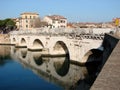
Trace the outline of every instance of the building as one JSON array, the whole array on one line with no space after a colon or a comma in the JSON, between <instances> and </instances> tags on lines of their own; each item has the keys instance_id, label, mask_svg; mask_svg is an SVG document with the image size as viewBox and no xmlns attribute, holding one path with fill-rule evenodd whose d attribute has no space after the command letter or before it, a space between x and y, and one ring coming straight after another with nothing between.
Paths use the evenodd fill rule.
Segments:
<instances>
[{"instance_id":1,"label":"building","mask_svg":"<svg viewBox=\"0 0 120 90\"><path fill-rule=\"evenodd\" d=\"M106 23L102 23L102 28L115 28L115 26L113 22L104 22Z\"/></svg>"},{"instance_id":2,"label":"building","mask_svg":"<svg viewBox=\"0 0 120 90\"><path fill-rule=\"evenodd\" d=\"M21 29L20 28L20 18L16 18L14 21L16 24L17 30Z\"/></svg>"},{"instance_id":3,"label":"building","mask_svg":"<svg viewBox=\"0 0 120 90\"><path fill-rule=\"evenodd\" d=\"M18 29L26 30L30 30L34 28L34 24L35 20L39 18L39 14L36 13L26 12L21 14L20 19L19 17L16 21L16 24Z\"/></svg>"},{"instance_id":4,"label":"building","mask_svg":"<svg viewBox=\"0 0 120 90\"><path fill-rule=\"evenodd\" d=\"M66 28L67 26L67 18L64 17L59 15L53 15L49 16L45 16L43 20L44 21L48 23L49 27L54 28Z\"/></svg>"},{"instance_id":5,"label":"building","mask_svg":"<svg viewBox=\"0 0 120 90\"><path fill-rule=\"evenodd\" d=\"M74 27L79 28L101 28L101 23L88 22L79 22L77 23L72 23Z\"/></svg>"}]
</instances>

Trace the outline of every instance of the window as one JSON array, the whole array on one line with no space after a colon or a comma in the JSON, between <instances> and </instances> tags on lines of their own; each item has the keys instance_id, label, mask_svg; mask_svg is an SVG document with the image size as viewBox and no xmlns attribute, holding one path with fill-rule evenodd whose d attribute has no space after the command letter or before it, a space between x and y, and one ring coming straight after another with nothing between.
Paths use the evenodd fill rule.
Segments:
<instances>
[{"instance_id":1,"label":"window","mask_svg":"<svg viewBox=\"0 0 120 90\"><path fill-rule=\"evenodd\" d=\"M63 26L62 24L61 27L65 28L64 24Z\"/></svg>"},{"instance_id":2,"label":"window","mask_svg":"<svg viewBox=\"0 0 120 90\"><path fill-rule=\"evenodd\" d=\"M30 18L31 20L31 15Z\"/></svg>"},{"instance_id":3,"label":"window","mask_svg":"<svg viewBox=\"0 0 120 90\"><path fill-rule=\"evenodd\" d=\"M27 16L24 17L27 19Z\"/></svg>"},{"instance_id":4,"label":"window","mask_svg":"<svg viewBox=\"0 0 120 90\"><path fill-rule=\"evenodd\" d=\"M65 23L65 21L63 20L61 20L61 23Z\"/></svg>"},{"instance_id":5,"label":"window","mask_svg":"<svg viewBox=\"0 0 120 90\"><path fill-rule=\"evenodd\" d=\"M60 21L57 22L60 23Z\"/></svg>"},{"instance_id":6,"label":"window","mask_svg":"<svg viewBox=\"0 0 120 90\"><path fill-rule=\"evenodd\" d=\"M33 16L33 20L34 19L37 17Z\"/></svg>"},{"instance_id":7,"label":"window","mask_svg":"<svg viewBox=\"0 0 120 90\"><path fill-rule=\"evenodd\" d=\"M26 23L28 23L28 20L26 20Z\"/></svg>"},{"instance_id":8,"label":"window","mask_svg":"<svg viewBox=\"0 0 120 90\"><path fill-rule=\"evenodd\" d=\"M26 25L26 28L28 28L28 25Z\"/></svg>"},{"instance_id":9,"label":"window","mask_svg":"<svg viewBox=\"0 0 120 90\"><path fill-rule=\"evenodd\" d=\"M52 22L53 23L55 23L54 19Z\"/></svg>"}]
</instances>

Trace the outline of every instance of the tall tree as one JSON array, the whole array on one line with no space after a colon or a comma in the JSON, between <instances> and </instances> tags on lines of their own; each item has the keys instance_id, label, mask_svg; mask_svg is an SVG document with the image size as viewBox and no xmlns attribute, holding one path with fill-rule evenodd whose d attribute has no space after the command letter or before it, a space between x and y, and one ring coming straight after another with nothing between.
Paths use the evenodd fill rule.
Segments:
<instances>
[{"instance_id":1,"label":"tall tree","mask_svg":"<svg viewBox=\"0 0 120 90\"><path fill-rule=\"evenodd\" d=\"M43 27L48 25L47 22L41 21L40 18L36 18L31 20L31 24L34 28L38 28Z\"/></svg>"}]
</instances>

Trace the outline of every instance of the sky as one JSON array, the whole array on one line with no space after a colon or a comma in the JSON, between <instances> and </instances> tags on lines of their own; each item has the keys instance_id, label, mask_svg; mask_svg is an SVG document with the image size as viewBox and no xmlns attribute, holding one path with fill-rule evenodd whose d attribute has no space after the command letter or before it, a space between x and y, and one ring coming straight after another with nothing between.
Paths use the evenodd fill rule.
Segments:
<instances>
[{"instance_id":1,"label":"sky","mask_svg":"<svg viewBox=\"0 0 120 90\"><path fill-rule=\"evenodd\" d=\"M68 20L68 22L103 22L112 21L113 18L120 17L120 0L0 0L0 19L13 18L21 17L20 16L20 14L26 12L37 12L41 18L42 18L47 15L61 15L67 18Z\"/></svg>"}]
</instances>

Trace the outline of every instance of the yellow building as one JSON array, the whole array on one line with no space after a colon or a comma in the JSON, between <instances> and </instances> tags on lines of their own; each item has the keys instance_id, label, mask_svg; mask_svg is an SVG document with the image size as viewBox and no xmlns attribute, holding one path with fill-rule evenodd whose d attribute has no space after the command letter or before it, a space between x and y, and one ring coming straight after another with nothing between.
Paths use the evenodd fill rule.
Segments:
<instances>
[{"instance_id":1,"label":"yellow building","mask_svg":"<svg viewBox=\"0 0 120 90\"><path fill-rule=\"evenodd\" d=\"M113 20L115 24L115 26L120 27L120 18L117 18L113 19Z\"/></svg>"},{"instance_id":2,"label":"yellow building","mask_svg":"<svg viewBox=\"0 0 120 90\"><path fill-rule=\"evenodd\" d=\"M35 13L27 12L23 13L22 13L19 19L19 24L17 21L17 27L18 25L19 29L26 30L30 30L34 28L34 21L39 18L39 14Z\"/></svg>"}]
</instances>

